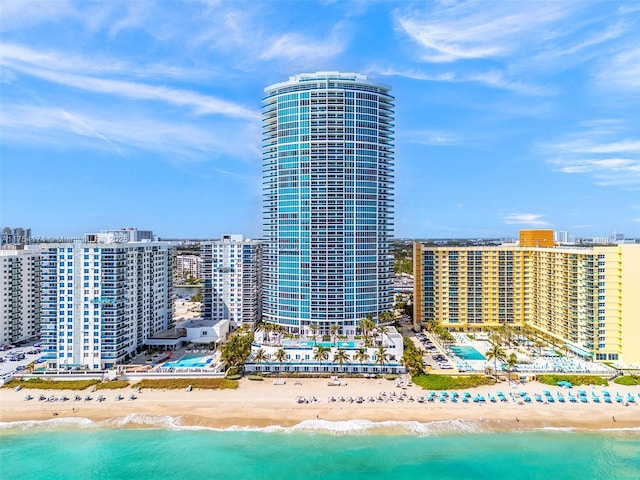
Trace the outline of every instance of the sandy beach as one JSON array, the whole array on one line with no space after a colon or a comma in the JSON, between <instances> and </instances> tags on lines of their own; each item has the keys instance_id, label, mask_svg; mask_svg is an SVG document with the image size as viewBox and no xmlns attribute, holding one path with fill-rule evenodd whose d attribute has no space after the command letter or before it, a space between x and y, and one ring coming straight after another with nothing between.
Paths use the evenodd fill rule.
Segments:
<instances>
[{"instance_id":1,"label":"sandy beach","mask_svg":"<svg viewBox=\"0 0 640 480\"><path fill-rule=\"evenodd\" d=\"M237 390L145 390L136 394L137 400L127 400L133 389L105 390L90 394L95 400L87 401L46 402L37 400L40 394L73 397L77 394L84 398L88 391L45 391L26 389L17 392L10 389L0 389L0 422L10 422L72 418L85 418L95 422L128 420L120 423L125 429L143 425L154 417L172 417L180 425L218 428L243 427L293 426L307 420L321 420L335 422L353 420L412 422L428 423L442 421L461 420L475 422L488 429L505 430L537 428L572 428L581 429L640 428L640 400L638 387L626 387L612 384L608 387L580 387L562 391L566 398L570 390L576 395L579 388L587 392L589 403L545 403L535 402L520 404L511 400L509 392L525 391L533 398L533 394L548 390L554 393L561 389L532 382L512 389L506 383L468 390L473 397L477 392L485 395L501 391L507 394L508 402L465 403L404 401L352 403L328 400L329 396L376 397L380 392L424 396L428 392L414 385L402 389L385 379L344 379L347 384L342 386L327 386L327 379L286 379L285 385L274 385L270 379L260 382L242 379ZM591 402L591 392L595 391L602 399L602 390L608 390L614 398L617 391L626 398L628 391L634 395L637 403L626 406L615 402L609 404ZM319 401L299 404L295 401L297 396L316 397ZM99 394L105 395L105 401L97 402L94 397ZM113 398L120 393L125 399L118 402ZM28 401L23 400L27 393L35 398Z\"/></svg>"}]
</instances>

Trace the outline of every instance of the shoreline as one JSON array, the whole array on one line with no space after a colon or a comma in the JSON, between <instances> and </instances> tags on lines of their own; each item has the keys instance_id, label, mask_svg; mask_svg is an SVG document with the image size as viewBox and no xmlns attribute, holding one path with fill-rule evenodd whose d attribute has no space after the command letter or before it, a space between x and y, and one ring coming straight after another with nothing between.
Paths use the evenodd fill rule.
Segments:
<instances>
[{"instance_id":1,"label":"shoreline","mask_svg":"<svg viewBox=\"0 0 640 480\"><path fill-rule=\"evenodd\" d=\"M287 379L284 385L242 379L237 390L145 390L136 394L137 400L127 400L133 389L103 390L91 394L93 401L42 402L37 399L40 394L73 397L77 394L84 398L88 391L42 390L24 388L17 392L10 389L0 389L0 423L4 429L35 426L88 425L110 428L194 428L229 430L268 430L272 429L323 430L356 434L362 429L369 432L388 431L408 434L413 429L452 431L527 431L539 429L565 429L588 431L640 429L640 388L615 385L607 387L576 387L570 391L533 382L512 388L504 384L467 389L474 397L477 392L485 396L501 390L509 398L508 402L485 403L417 402L367 402L369 396L376 397L381 391L401 393L405 391L414 397L428 395L428 391L414 385L401 390L390 381L378 379L345 379L348 385L328 387L326 379L305 378L301 380ZM525 391L532 396L544 390L568 392L587 391L589 403L542 403L534 401L521 405L511 400L509 392ZM591 402L592 391L602 398L602 390L608 390L613 397L618 391L626 398L628 392L634 394L637 401L626 406L615 402L609 404ZM364 396L365 403L329 402L328 396ZM297 396L315 397L320 401L309 403L296 403ZM105 402L97 402L94 397L99 394L105 395ZM115 401L114 396L123 395L124 400ZM24 401L26 393L36 398Z\"/></svg>"}]
</instances>

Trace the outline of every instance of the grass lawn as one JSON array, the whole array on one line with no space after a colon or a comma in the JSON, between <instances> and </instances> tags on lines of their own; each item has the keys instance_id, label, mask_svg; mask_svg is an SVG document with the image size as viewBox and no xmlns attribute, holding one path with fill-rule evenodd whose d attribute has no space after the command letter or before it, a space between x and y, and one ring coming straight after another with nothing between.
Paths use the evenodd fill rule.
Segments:
<instances>
[{"instance_id":1,"label":"grass lawn","mask_svg":"<svg viewBox=\"0 0 640 480\"><path fill-rule=\"evenodd\" d=\"M37 378L32 378L25 381L15 379L3 386L6 388L13 388L19 385L23 388L50 390L83 390L91 386L96 386L100 381L96 379L80 380L48 380Z\"/></svg>"},{"instance_id":2,"label":"grass lawn","mask_svg":"<svg viewBox=\"0 0 640 480\"><path fill-rule=\"evenodd\" d=\"M538 375L537 379L539 382L547 385L556 386L559 381L566 381L575 386L584 385L608 385L607 379L599 376L575 375L561 375L549 374L547 375Z\"/></svg>"},{"instance_id":3,"label":"grass lawn","mask_svg":"<svg viewBox=\"0 0 640 480\"><path fill-rule=\"evenodd\" d=\"M192 388L205 389L236 389L238 386L238 381L224 378L168 378L166 379L144 379L132 386L136 387L154 389L186 389L190 384Z\"/></svg>"},{"instance_id":4,"label":"grass lawn","mask_svg":"<svg viewBox=\"0 0 640 480\"><path fill-rule=\"evenodd\" d=\"M424 374L420 374L412 377L412 382L416 385L420 386L425 389L434 390L446 390L463 389L477 387L483 385L491 385L495 383L495 381L483 375L473 375L456 377L444 375Z\"/></svg>"},{"instance_id":5,"label":"grass lawn","mask_svg":"<svg viewBox=\"0 0 640 480\"><path fill-rule=\"evenodd\" d=\"M122 380L118 380L116 381L112 381L104 382L100 383L95 386L97 390L113 389L117 389L126 388L130 386L129 382L127 381Z\"/></svg>"},{"instance_id":6,"label":"grass lawn","mask_svg":"<svg viewBox=\"0 0 640 480\"><path fill-rule=\"evenodd\" d=\"M624 376L614 379L614 383L621 385L630 386L635 386L640 385L640 376L636 375L632 376Z\"/></svg>"}]
</instances>

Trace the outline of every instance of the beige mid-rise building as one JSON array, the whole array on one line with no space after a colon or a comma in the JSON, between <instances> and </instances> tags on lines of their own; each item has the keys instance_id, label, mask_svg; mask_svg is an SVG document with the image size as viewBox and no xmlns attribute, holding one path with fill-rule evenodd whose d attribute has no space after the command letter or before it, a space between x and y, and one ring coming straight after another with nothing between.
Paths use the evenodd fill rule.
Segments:
<instances>
[{"instance_id":1,"label":"beige mid-rise building","mask_svg":"<svg viewBox=\"0 0 640 480\"><path fill-rule=\"evenodd\" d=\"M628 364L640 364L640 244L585 247L538 247L531 244L469 247L429 246L416 242L414 246L414 318L416 323L437 319L446 328L454 330L479 329L504 325L519 327L530 326L562 343L564 347L578 354L600 361L610 361ZM528 231L528 238L535 238L535 232ZM545 230L545 238L549 238L549 232Z\"/></svg>"}]
</instances>

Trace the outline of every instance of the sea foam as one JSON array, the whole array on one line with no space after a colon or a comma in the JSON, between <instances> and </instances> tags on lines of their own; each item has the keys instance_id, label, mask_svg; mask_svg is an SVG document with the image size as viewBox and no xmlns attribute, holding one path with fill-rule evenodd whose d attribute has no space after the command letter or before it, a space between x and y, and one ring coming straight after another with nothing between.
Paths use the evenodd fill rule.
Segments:
<instances>
[{"instance_id":1,"label":"sea foam","mask_svg":"<svg viewBox=\"0 0 640 480\"><path fill-rule=\"evenodd\" d=\"M32 420L9 422L0 422L0 430L23 430L23 431L36 429L41 430L70 429L68 428L85 428L94 426L95 424L92 420L81 417L68 417L64 418L56 418L44 420Z\"/></svg>"},{"instance_id":2,"label":"sea foam","mask_svg":"<svg viewBox=\"0 0 640 480\"><path fill-rule=\"evenodd\" d=\"M248 426L233 426L222 428L191 424L191 419L180 416L152 415L131 413L125 416L99 421L93 421L87 418L75 417L9 422L0 422L0 431L59 430L86 429L154 429L174 431L189 431L204 430L215 431L276 433L289 434L302 433L341 436L376 435L402 435L422 437L439 436L453 434L469 434L496 431L514 430L496 423L479 420L465 420L461 419L426 422L408 421L383 421L377 422L364 419L356 419L341 421L332 421L320 419L306 420L292 426L273 425L264 427ZM548 431L574 432L586 430L567 427L516 428L516 431ZM640 433L640 427L596 429L601 431Z\"/></svg>"}]
</instances>

